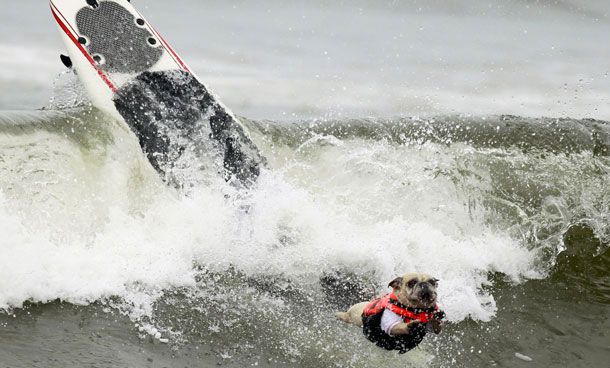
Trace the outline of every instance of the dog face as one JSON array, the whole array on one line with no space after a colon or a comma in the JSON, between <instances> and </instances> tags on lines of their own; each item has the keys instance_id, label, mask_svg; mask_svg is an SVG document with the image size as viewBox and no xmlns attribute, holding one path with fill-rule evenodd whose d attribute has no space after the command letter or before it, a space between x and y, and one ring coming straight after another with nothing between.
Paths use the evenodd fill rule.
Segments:
<instances>
[{"instance_id":1,"label":"dog face","mask_svg":"<svg viewBox=\"0 0 610 368\"><path fill-rule=\"evenodd\" d=\"M393 288L396 296L399 301L406 306L410 307L423 309L432 308L436 305L437 299L437 287L438 279L437 279L427 274L418 273L420 274L411 273L397 278L390 282L389 286Z\"/></svg>"}]
</instances>

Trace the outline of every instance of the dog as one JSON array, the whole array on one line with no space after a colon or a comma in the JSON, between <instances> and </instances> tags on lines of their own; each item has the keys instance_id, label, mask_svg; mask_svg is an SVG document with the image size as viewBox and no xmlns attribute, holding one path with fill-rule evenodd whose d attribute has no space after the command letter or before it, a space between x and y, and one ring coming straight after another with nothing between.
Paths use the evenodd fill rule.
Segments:
<instances>
[{"instance_id":1,"label":"dog","mask_svg":"<svg viewBox=\"0 0 610 368\"><path fill-rule=\"evenodd\" d=\"M402 354L412 349L421 343L428 329L436 334L442 331L442 320L446 314L437 307L437 286L439 280L427 274L419 273L410 273L396 278L388 284L393 290L390 294L382 295L373 301L360 303L353 306L346 312L335 312L336 319L362 327L364 335L378 346L388 350L398 350Z\"/></svg>"}]
</instances>

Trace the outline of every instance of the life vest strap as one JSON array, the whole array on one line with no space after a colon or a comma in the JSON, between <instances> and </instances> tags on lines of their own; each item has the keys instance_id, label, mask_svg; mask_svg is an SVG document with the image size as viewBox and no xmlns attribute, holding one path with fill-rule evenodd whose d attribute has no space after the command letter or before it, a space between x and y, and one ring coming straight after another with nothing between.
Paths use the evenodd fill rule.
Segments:
<instances>
[{"instance_id":1,"label":"life vest strap","mask_svg":"<svg viewBox=\"0 0 610 368\"><path fill-rule=\"evenodd\" d=\"M405 322L410 322L414 320L419 320L424 323L427 323L434 315L434 313L438 308L437 304L435 307L426 309L418 309L405 306L401 303L400 303L395 294L393 290L388 296L388 304L384 307L387 309L406 318Z\"/></svg>"}]
</instances>

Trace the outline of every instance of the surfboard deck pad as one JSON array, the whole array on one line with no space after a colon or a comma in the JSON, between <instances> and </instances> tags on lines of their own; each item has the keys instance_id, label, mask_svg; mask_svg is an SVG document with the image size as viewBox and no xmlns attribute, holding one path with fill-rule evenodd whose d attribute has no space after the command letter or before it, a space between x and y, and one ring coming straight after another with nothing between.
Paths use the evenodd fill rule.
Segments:
<instances>
[{"instance_id":1,"label":"surfboard deck pad","mask_svg":"<svg viewBox=\"0 0 610 368\"><path fill-rule=\"evenodd\" d=\"M137 17L124 7L118 3L110 1L101 1L97 7L85 6L76 13L76 23L80 36L84 38L89 52L93 57L99 63L101 69L109 73L138 73L148 70L161 59L163 52L160 43L152 33L144 27L145 23L142 18Z\"/></svg>"}]
</instances>

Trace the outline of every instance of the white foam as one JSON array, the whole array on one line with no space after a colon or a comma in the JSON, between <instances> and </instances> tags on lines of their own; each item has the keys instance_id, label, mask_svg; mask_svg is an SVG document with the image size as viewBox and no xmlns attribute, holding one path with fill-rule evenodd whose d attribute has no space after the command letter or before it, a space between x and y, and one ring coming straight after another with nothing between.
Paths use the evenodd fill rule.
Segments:
<instances>
[{"instance_id":1,"label":"white foam","mask_svg":"<svg viewBox=\"0 0 610 368\"><path fill-rule=\"evenodd\" d=\"M338 267L346 267L356 272L377 275L379 282L386 282L400 274L413 271L432 273L441 279L439 300L450 320L457 321L470 316L478 320L488 320L494 316L496 306L493 296L481 288L488 283L488 272L501 272L514 280L535 276L536 252L525 250L520 242L486 225L482 210L469 210L451 182L434 176L434 168L448 167L455 155L472 153L467 150L438 155L436 146L415 148L397 147L382 142L319 140L306 151L304 146L283 164L262 175L251 195L235 203L233 189L222 184L196 188L188 198L177 195L160 183L152 169L142 163L144 159L134 139L125 135L113 145L95 150L97 159L92 161L86 149L80 154L72 144L59 138L46 137L50 148L42 151L58 154L45 157L49 167L41 177L5 176L0 183L5 193L0 204L0 230L6 235L0 239L0 308L18 307L25 301L49 301L57 298L81 305L112 296L121 296L124 301L120 308L134 319L151 315L154 301L168 288L195 286L194 262L221 271L233 266L251 275L281 274L292 279L315 282L323 272ZM21 157L18 148L4 148L7 160L13 155ZM9 200L5 190L21 186L23 193L12 191ZM41 147L40 143L32 146L21 136L24 147ZM28 164L45 167L43 159ZM275 165L283 161L268 153ZM250 210L246 214L241 204L247 204Z\"/></svg>"}]
</instances>

